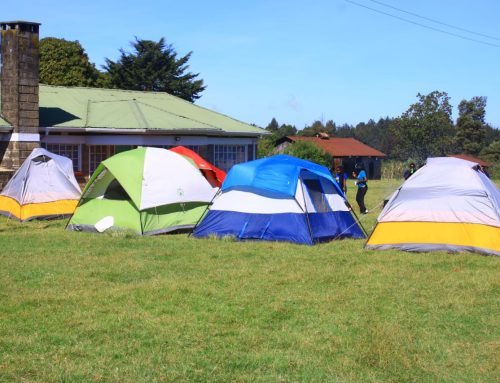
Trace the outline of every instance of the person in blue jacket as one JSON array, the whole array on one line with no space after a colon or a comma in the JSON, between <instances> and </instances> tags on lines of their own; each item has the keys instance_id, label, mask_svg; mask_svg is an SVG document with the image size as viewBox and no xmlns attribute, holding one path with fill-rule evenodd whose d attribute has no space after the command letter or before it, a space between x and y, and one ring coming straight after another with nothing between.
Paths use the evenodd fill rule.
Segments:
<instances>
[{"instance_id":1,"label":"person in blue jacket","mask_svg":"<svg viewBox=\"0 0 500 383\"><path fill-rule=\"evenodd\" d=\"M368 212L365 205L364 200L366 194L368 189L366 172L362 163L358 163L355 167L355 171L353 173L353 177L356 178L355 185L357 186L356 201L359 206L361 214L367 214Z\"/></svg>"}]
</instances>

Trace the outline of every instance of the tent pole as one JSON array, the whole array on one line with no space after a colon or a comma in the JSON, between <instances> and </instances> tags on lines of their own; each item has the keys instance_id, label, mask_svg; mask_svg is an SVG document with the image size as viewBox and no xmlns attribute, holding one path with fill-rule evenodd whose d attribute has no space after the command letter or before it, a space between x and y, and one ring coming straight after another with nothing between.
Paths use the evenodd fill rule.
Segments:
<instances>
[{"instance_id":1,"label":"tent pole","mask_svg":"<svg viewBox=\"0 0 500 383\"><path fill-rule=\"evenodd\" d=\"M378 224L378 219L374 227L374 228L368 237L365 243L364 248L366 248L366 246L374 232L374 231ZM397 196L400 192L402 187L402 184L397 190L397 191L396 198ZM386 207L384 205L384 207L382 209ZM390 199L392 199L391 197Z\"/></svg>"},{"instance_id":2,"label":"tent pole","mask_svg":"<svg viewBox=\"0 0 500 383\"><path fill-rule=\"evenodd\" d=\"M189 232L188 237L189 238L197 227L201 221L203 219L209 208L212 204L214 200L221 192L221 188L219 188L219 189L207 206L205 210L196 223L191 232Z\"/></svg>"},{"instance_id":3,"label":"tent pole","mask_svg":"<svg viewBox=\"0 0 500 383\"><path fill-rule=\"evenodd\" d=\"M32 159L28 157L29 158L29 162L25 177L23 180L23 189L22 189L20 201L21 207L25 198L27 188L29 173L30 175L30 170L32 163Z\"/></svg>"},{"instance_id":4,"label":"tent pole","mask_svg":"<svg viewBox=\"0 0 500 383\"><path fill-rule=\"evenodd\" d=\"M314 239L311 226L309 220L309 213L307 210L307 206L306 202L305 197L304 185L300 176L299 177L299 181L301 184L301 188L303 195L304 206L308 228L311 240L311 243L314 244Z\"/></svg>"},{"instance_id":5,"label":"tent pole","mask_svg":"<svg viewBox=\"0 0 500 383\"><path fill-rule=\"evenodd\" d=\"M351 208L351 211L362 230L365 235L365 237L368 237L368 235L364 227L361 222L361 221L357 215L354 210L355 209L350 206L347 206ZM347 200L348 199L344 200L347 201Z\"/></svg>"}]
</instances>

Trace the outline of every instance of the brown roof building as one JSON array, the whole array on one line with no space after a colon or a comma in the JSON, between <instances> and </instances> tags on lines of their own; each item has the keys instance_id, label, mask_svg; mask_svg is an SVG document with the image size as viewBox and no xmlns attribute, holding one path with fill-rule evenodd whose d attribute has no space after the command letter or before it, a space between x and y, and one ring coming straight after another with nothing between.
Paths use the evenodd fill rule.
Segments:
<instances>
[{"instance_id":1,"label":"brown roof building","mask_svg":"<svg viewBox=\"0 0 500 383\"><path fill-rule=\"evenodd\" d=\"M481 166L487 168L492 165L491 164L478 158L468 154L451 154L453 155L448 155L448 157L453 157L469 161L477 163Z\"/></svg>"},{"instance_id":2,"label":"brown roof building","mask_svg":"<svg viewBox=\"0 0 500 383\"><path fill-rule=\"evenodd\" d=\"M304 141L311 142L331 155L333 158L332 168L342 165L345 171L350 175L354 169L356 163L363 163L364 166L370 179L380 179L381 175L381 160L387 156L384 153L365 144L353 138L342 138L330 137L323 133L320 137L291 136L287 136L277 140L275 147L278 152L283 152L286 147L297 141Z\"/></svg>"}]
</instances>

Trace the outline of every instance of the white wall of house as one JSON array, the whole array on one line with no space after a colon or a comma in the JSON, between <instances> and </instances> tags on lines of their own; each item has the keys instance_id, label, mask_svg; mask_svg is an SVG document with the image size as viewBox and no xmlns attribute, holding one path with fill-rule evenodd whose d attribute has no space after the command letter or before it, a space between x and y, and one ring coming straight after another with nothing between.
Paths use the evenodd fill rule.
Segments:
<instances>
[{"instance_id":1,"label":"white wall of house","mask_svg":"<svg viewBox=\"0 0 500 383\"><path fill-rule=\"evenodd\" d=\"M79 135L49 134L41 136L41 142L46 143L73 144L100 145L123 145L154 146L163 145L176 146L180 145L184 146L219 144L246 145L257 144L257 138L239 137L218 137L196 136L176 136L154 135Z\"/></svg>"},{"instance_id":2,"label":"white wall of house","mask_svg":"<svg viewBox=\"0 0 500 383\"><path fill-rule=\"evenodd\" d=\"M55 153L66 156L72 159L75 171L85 176L89 176L101 161L112 155L117 151L119 146L151 146L162 147L185 146L205 156L207 147L211 146L210 157L205 159L222 169L226 171L234 164L254 159L256 152L257 138L241 137L174 136L154 135L86 135L52 134L41 135L42 146Z\"/></svg>"}]
</instances>

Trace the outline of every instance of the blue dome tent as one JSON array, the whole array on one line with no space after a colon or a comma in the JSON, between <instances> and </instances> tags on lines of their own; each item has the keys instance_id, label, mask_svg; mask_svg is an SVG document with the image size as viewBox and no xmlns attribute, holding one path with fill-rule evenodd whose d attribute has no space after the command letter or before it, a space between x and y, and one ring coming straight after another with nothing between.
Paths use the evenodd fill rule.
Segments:
<instances>
[{"instance_id":1,"label":"blue dome tent","mask_svg":"<svg viewBox=\"0 0 500 383\"><path fill-rule=\"evenodd\" d=\"M309 245L341 238L366 238L365 234L348 207L346 198L326 167L308 161L285 155L278 155L235 165L229 172L219 192L214 199L209 211L193 232L194 237L205 237L213 235L219 237L232 236L240 240L257 240L284 241Z\"/></svg>"}]
</instances>

